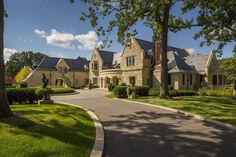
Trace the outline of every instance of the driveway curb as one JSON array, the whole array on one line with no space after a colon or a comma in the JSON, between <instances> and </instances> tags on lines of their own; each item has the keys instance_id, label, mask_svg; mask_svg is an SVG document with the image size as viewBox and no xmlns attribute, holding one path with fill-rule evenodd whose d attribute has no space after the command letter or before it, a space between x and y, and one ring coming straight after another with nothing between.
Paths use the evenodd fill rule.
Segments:
<instances>
[{"instance_id":1,"label":"driveway curb","mask_svg":"<svg viewBox=\"0 0 236 157\"><path fill-rule=\"evenodd\" d=\"M61 96L74 95L80 94L80 92L74 92L72 93L67 93L55 94L51 94L51 96Z\"/></svg>"},{"instance_id":2,"label":"driveway curb","mask_svg":"<svg viewBox=\"0 0 236 157\"><path fill-rule=\"evenodd\" d=\"M93 120L95 124L96 132L96 138L94 143L93 150L91 152L90 157L102 157L104 146L104 132L103 127L99 119L96 115L96 114L89 110L85 108L74 104L68 103L61 101L55 101L55 103L63 104L76 107L84 110L88 113Z\"/></svg>"},{"instance_id":3,"label":"driveway curb","mask_svg":"<svg viewBox=\"0 0 236 157\"><path fill-rule=\"evenodd\" d=\"M176 109L171 108L157 105L155 105L147 103L135 101L127 100L128 99L112 98L114 99L123 101L127 102L131 102L144 105L148 106L162 109L174 112L175 113L182 114L186 116L192 117L196 119L201 120L201 121L211 123L216 125L222 127L233 130L234 131L236 131L236 127L232 125L223 123L215 120L207 119L201 116L197 115L187 112Z\"/></svg>"}]
</instances>

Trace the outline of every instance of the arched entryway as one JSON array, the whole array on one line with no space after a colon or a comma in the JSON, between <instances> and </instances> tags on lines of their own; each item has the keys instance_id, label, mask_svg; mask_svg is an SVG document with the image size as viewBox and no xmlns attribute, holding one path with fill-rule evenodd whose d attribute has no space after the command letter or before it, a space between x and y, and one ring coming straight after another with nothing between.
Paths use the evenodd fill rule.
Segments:
<instances>
[{"instance_id":1,"label":"arched entryway","mask_svg":"<svg viewBox=\"0 0 236 157\"><path fill-rule=\"evenodd\" d=\"M113 76L112 79L112 85L115 86L119 85L119 80L117 76Z\"/></svg>"},{"instance_id":2,"label":"arched entryway","mask_svg":"<svg viewBox=\"0 0 236 157\"><path fill-rule=\"evenodd\" d=\"M69 87L71 86L70 80L66 77L58 77L56 80L55 84L56 86Z\"/></svg>"}]
</instances>

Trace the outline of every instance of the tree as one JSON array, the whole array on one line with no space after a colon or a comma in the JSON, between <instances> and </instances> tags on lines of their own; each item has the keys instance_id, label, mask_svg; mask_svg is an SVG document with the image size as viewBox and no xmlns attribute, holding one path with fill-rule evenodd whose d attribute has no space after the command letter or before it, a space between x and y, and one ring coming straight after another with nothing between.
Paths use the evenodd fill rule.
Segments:
<instances>
[{"instance_id":1,"label":"tree","mask_svg":"<svg viewBox=\"0 0 236 157\"><path fill-rule=\"evenodd\" d=\"M189 20L187 19L183 20L183 18L178 16L170 14L170 8L180 1L174 0L112 0L81 0L85 3L89 5L88 12L83 12L82 15L81 20L89 20L92 26L97 28L97 34L101 36L106 36L104 43L105 44L113 42L106 37L117 27L118 29L117 33L118 37L118 42L125 44L129 39L130 35L136 35L137 31L133 28L137 22L142 21L144 25L151 29L153 33L153 38L156 39L160 38L162 42L161 47L161 72L160 95L161 98L167 98L169 97L167 76L168 77L167 51L168 37L168 31L176 32L182 30L180 29L189 28L192 26L198 26L198 24L194 24L193 18ZM99 20L107 17L112 18L109 22L107 27L104 27L98 24ZM191 2L186 0L182 0L183 8L186 14ZM74 2L74 0L69 1Z\"/></svg>"},{"instance_id":2,"label":"tree","mask_svg":"<svg viewBox=\"0 0 236 157\"><path fill-rule=\"evenodd\" d=\"M8 103L6 91L5 86L5 73L4 56L3 52L4 44L4 35L3 37L4 31L4 17L5 13L4 8L4 4L3 0L0 0L0 114L4 117L10 117L12 114L12 112L10 108Z\"/></svg>"},{"instance_id":3,"label":"tree","mask_svg":"<svg viewBox=\"0 0 236 157\"><path fill-rule=\"evenodd\" d=\"M208 46L212 44L217 44L218 46L217 50L215 50L218 54L220 56L223 54L222 50L227 43L234 42L236 39L236 1L234 0L229 0L225 1L219 0L193 0L195 1L189 0L185 0L187 1L191 1L191 3L188 2L186 8L183 10L188 11L195 8L199 9L199 13L197 19L198 24L202 26L199 32L194 35L195 39L199 39L201 37L205 38L204 39L200 45L203 46ZM236 54L236 43L233 50L234 54Z\"/></svg>"},{"instance_id":4,"label":"tree","mask_svg":"<svg viewBox=\"0 0 236 157\"><path fill-rule=\"evenodd\" d=\"M227 58L226 58L219 60L219 65L220 69L221 69L225 72L226 76L227 83L229 84L233 84L236 76L236 56L233 57Z\"/></svg>"},{"instance_id":5,"label":"tree","mask_svg":"<svg viewBox=\"0 0 236 157\"><path fill-rule=\"evenodd\" d=\"M35 53L31 51L25 51L21 52L18 52L14 54L11 56L10 57L9 61L7 61L6 66L6 75L14 77L24 66L28 66L32 68L33 64L37 61L41 61L44 57L45 55L43 53L37 52Z\"/></svg>"}]
</instances>

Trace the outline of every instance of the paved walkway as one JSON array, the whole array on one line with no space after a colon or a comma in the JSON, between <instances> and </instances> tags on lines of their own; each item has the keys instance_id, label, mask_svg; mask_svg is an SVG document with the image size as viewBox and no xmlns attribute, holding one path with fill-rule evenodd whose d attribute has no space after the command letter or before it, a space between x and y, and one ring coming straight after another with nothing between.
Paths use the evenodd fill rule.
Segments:
<instances>
[{"instance_id":1,"label":"paved walkway","mask_svg":"<svg viewBox=\"0 0 236 157\"><path fill-rule=\"evenodd\" d=\"M105 141L104 156L109 157L236 157L236 133L230 130L216 126L212 124L204 123L204 122L168 111L131 102L126 102L105 97L107 93L106 91L98 90L82 90L80 94L76 95L54 97L55 100L76 104L92 110L100 119L105 131Z\"/></svg>"}]
</instances>

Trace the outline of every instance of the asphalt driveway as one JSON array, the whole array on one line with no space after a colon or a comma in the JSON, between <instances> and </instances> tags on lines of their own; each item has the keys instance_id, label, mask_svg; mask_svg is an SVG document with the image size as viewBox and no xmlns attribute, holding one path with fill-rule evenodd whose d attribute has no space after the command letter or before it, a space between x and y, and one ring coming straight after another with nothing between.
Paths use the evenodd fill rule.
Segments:
<instances>
[{"instance_id":1,"label":"asphalt driveway","mask_svg":"<svg viewBox=\"0 0 236 157\"><path fill-rule=\"evenodd\" d=\"M236 132L207 123L201 121L196 119L178 114L165 110L139 104L132 102L126 102L105 97L108 93L107 91L97 89L99 90L81 90L79 95L57 96L52 99L75 104L92 110L100 119L105 131L105 141L104 156L109 157L236 157Z\"/></svg>"}]
</instances>

